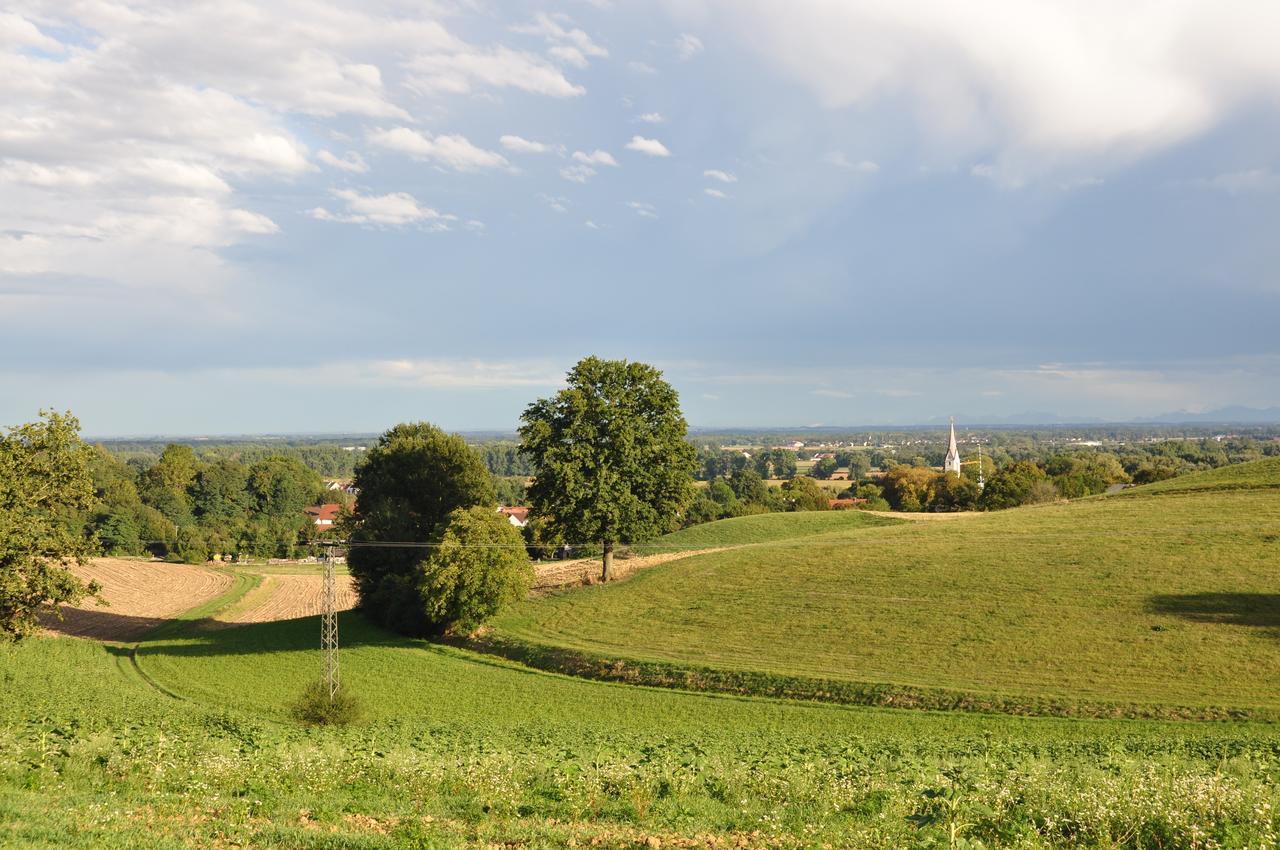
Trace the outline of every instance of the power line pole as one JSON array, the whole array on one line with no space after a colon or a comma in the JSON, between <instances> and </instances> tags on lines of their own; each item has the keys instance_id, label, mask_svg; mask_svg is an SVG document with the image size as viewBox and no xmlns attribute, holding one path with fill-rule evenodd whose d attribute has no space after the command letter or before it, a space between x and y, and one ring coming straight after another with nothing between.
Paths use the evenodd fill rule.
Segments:
<instances>
[{"instance_id":1,"label":"power line pole","mask_svg":"<svg viewBox=\"0 0 1280 850\"><path fill-rule=\"evenodd\" d=\"M323 678L330 701L334 699L340 686L338 648L338 631L336 611L336 598L334 568L333 545L327 543L324 547L323 610L321 624L321 636L323 660Z\"/></svg>"}]
</instances>

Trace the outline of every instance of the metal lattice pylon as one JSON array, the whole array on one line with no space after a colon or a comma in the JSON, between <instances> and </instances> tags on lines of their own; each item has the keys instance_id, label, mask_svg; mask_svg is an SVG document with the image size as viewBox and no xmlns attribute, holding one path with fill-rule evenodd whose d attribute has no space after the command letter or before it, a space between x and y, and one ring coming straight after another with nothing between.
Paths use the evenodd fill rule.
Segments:
<instances>
[{"instance_id":1,"label":"metal lattice pylon","mask_svg":"<svg viewBox=\"0 0 1280 850\"><path fill-rule=\"evenodd\" d=\"M330 701L334 699L340 686L338 648L338 635L333 550L331 546L326 546L324 555L323 608L321 624L321 635L323 659L323 679Z\"/></svg>"}]
</instances>

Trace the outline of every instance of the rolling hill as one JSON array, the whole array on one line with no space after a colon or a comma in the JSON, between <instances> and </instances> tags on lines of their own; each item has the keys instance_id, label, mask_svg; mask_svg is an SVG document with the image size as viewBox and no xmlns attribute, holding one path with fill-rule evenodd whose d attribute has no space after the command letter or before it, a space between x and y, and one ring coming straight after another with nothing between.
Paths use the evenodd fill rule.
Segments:
<instances>
[{"instance_id":1,"label":"rolling hill","mask_svg":"<svg viewBox=\"0 0 1280 850\"><path fill-rule=\"evenodd\" d=\"M668 542L731 541L747 545L654 568L621 584L583 589L528 601L497 622L494 645L532 661L588 674L611 671L626 680L851 701L1030 712L1186 716L1271 715L1280 709L1280 497L1280 459L1269 459L1132 489L1116 496L973 516L959 522L884 526L868 521L828 530L815 515L787 514L714 523L672 536Z\"/></svg>"}]
</instances>

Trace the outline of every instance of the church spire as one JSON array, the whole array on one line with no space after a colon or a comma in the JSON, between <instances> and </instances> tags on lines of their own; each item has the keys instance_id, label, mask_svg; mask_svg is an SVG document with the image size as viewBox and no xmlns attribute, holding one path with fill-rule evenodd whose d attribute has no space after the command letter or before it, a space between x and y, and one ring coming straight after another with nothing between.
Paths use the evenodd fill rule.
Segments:
<instances>
[{"instance_id":1,"label":"church spire","mask_svg":"<svg viewBox=\"0 0 1280 850\"><path fill-rule=\"evenodd\" d=\"M961 469L961 462L955 435L954 424L954 417L950 418L950 438L948 451L944 461L944 472L954 472L960 475Z\"/></svg>"}]
</instances>

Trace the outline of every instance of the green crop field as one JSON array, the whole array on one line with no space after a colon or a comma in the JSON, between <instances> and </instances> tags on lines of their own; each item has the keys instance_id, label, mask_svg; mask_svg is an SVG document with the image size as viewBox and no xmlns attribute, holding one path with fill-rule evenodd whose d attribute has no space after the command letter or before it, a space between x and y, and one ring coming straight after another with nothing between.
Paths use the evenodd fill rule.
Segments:
<instances>
[{"instance_id":1,"label":"green crop field","mask_svg":"<svg viewBox=\"0 0 1280 850\"><path fill-rule=\"evenodd\" d=\"M671 541L747 542L746 531L759 531L762 543L670 563L618 584L531 599L496 623L501 637L610 661L642 662L636 675L642 680L711 681L735 690L842 695L852 701L903 699L942 707L960 702L1009 710L1217 716L1239 711L1271 719L1280 707L1280 569L1280 463L1270 460L1128 491L1119 496L978 515L951 522L874 527L857 523L845 531L785 537L785 523L795 522L813 534L818 517L839 524L843 516L787 514L724 521L672 535Z\"/></svg>"},{"instance_id":2,"label":"green crop field","mask_svg":"<svg viewBox=\"0 0 1280 850\"><path fill-rule=\"evenodd\" d=\"M319 670L317 618L207 630L193 617L163 626L135 647L45 636L0 649L0 846L110 848L796 847L1274 848L1280 832L1280 727L1266 720L1276 708L1277 662L1274 577L1280 508L1265 467L1228 473L1201 492L1138 493L939 523L904 524L856 513L750 517L670 539L682 546L740 546L650 569L623 584L531 600L499 624L555 646L674 664L779 678L826 677L830 683L876 681L1017 697L1008 708L1063 707L1076 698L1134 706L1223 707L1225 720L1099 719L885 708L649 687L558 675L469 650L389 635L353 612L341 616L343 678L367 709L363 720L347 728L306 728L289 719L289 705ZM1221 489L1225 479L1245 482L1248 489Z\"/></svg>"}]
</instances>

